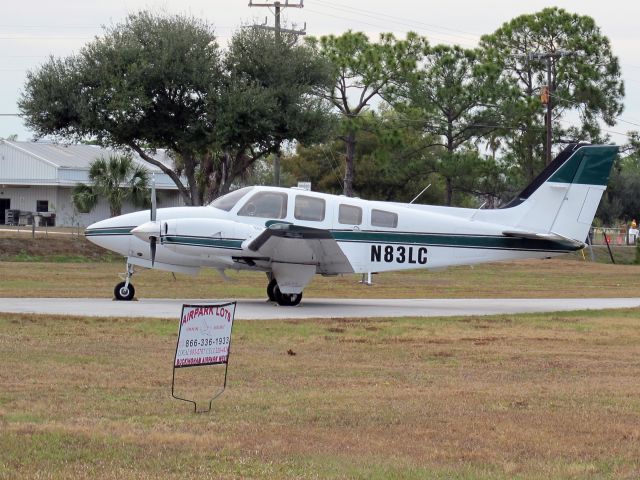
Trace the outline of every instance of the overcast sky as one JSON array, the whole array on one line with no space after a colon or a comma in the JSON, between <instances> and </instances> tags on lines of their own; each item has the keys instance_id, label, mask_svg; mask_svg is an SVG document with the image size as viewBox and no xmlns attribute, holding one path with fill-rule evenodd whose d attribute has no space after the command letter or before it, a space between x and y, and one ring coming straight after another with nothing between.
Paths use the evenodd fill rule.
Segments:
<instances>
[{"instance_id":1,"label":"overcast sky","mask_svg":"<svg viewBox=\"0 0 640 480\"><path fill-rule=\"evenodd\" d=\"M572 12L592 16L613 45L613 53L620 58L626 91L625 109L617 125L606 129L617 144L625 144L627 131L640 129L640 0L571 0L551 2L540 0L450 0L443 2L408 0L304 0L304 8L286 8L282 17L289 25L294 24L300 29L305 22L309 35L338 34L347 30L363 31L375 37L378 33L391 31L401 36L410 29L428 37L432 44L443 43L474 47L482 34L493 32L505 22L520 14L533 13L549 6L557 6ZM170 13L185 13L204 18L214 25L221 43L225 42L234 30L247 23L264 22L265 15L273 25L273 17L267 8L249 8L247 0L107 0L62 0L57 2L40 0L4 1L0 18L0 137L18 134L20 141L33 138L18 117L6 115L18 113L16 104L28 70L34 70L50 56L62 57L75 53L87 42L102 32L102 26L121 22L128 14L144 9ZM266 3L262 0L253 0L257 3Z\"/></svg>"}]
</instances>

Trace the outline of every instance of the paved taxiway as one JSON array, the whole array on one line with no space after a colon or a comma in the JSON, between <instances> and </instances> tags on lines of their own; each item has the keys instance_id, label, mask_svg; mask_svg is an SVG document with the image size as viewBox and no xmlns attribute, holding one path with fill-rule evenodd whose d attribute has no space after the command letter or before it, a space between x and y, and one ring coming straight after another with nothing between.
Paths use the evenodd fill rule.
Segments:
<instances>
[{"instance_id":1,"label":"paved taxiway","mask_svg":"<svg viewBox=\"0 0 640 480\"><path fill-rule=\"evenodd\" d=\"M275 319L336 318L354 317L455 316L485 315L511 313L521 313L640 307L640 298L538 299L322 299L304 299L298 307L281 307L265 300L239 300L235 318L260 320ZM222 300L142 299L138 301L120 302L102 298L0 298L0 312L55 314L62 315L179 318L182 303L214 303Z\"/></svg>"}]
</instances>

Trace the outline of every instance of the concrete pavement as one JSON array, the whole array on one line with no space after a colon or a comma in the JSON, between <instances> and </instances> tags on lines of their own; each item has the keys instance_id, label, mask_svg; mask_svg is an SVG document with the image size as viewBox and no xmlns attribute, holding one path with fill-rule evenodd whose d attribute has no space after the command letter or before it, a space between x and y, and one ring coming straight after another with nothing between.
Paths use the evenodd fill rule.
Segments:
<instances>
[{"instance_id":1,"label":"concrete pavement","mask_svg":"<svg viewBox=\"0 0 640 480\"><path fill-rule=\"evenodd\" d=\"M281 307L265 300L248 299L238 300L235 318L256 320L321 318L431 316L463 316L582 310L591 309L640 308L640 298L520 299L333 299L305 298L298 307ZM180 316L182 303L216 303L225 299L142 299L138 301L122 302L101 298L0 298L0 312L54 314L60 315L176 318Z\"/></svg>"}]
</instances>

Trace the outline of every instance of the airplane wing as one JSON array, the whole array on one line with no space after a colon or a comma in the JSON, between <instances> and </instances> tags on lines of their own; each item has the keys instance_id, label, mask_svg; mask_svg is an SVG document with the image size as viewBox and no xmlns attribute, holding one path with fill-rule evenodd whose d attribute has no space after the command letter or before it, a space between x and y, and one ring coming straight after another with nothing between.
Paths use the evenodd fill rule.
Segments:
<instances>
[{"instance_id":1,"label":"airplane wing","mask_svg":"<svg viewBox=\"0 0 640 480\"><path fill-rule=\"evenodd\" d=\"M540 240L545 240L561 244L562 245L573 247L577 249L585 248L586 244L580 241L551 232L549 233L542 233L518 230L514 230L512 231L502 231L503 235L511 237Z\"/></svg>"},{"instance_id":2,"label":"airplane wing","mask_svg":"<svg viewBox=\"0 0 640 480\"><path fill-rule=\"evenodd\" d=\"M277 223L269 226L256 237L250 240L243 247L262 256L270 259L272 263L299 265L316 265L316 273L329 274L353 273L353 268L348 260L329 231L325 230L290 224Z\"/></svg>"}]
</instances>

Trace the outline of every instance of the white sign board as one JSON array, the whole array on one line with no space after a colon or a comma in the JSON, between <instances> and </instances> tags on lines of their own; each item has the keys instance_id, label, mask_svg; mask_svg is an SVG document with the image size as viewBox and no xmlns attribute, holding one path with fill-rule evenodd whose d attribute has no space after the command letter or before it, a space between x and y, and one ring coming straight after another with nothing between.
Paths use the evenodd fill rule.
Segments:
<instances>
[{"instance_id":1,"label":"white sign board","mask_svg":"<svg viewBox=\"0 0 640 480\"><path fill-rule=\"evenodd\" d=\"M300 181L299 180L297 187L304 190L311 191L312 184L310 183L312 182Z\"/></svg>"},{"instance_id":2,"label":"white sign board","mask_svg":"<svg viewBox=\"0 0 640 480\"><path fill-rule=\"evenodd\" d=\"M231 341L231 334L236 305L234 301L233 303L213 305L183 305L178 339L174 364L174 368L228 363L229 350Z\"/></svg>"}]
</instances>

